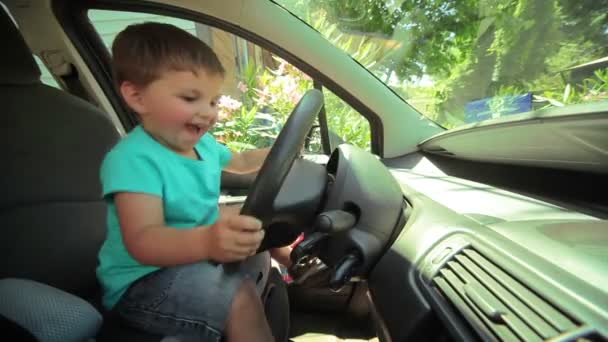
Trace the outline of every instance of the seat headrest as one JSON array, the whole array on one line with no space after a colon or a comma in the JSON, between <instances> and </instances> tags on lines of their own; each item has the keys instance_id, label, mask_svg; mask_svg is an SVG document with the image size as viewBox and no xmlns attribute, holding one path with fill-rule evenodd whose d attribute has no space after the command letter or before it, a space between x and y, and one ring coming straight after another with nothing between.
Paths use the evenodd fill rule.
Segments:
<instances>
[{"instance_id":1,"label":"seat headrest","mask_svg":"<svg viewBox=\"0 0 608 342\"><path fill-rule=\"evenodd\" d=\"M0 41L4 46L0 55L0 84L5 85L13 84L17 85L37 83L40 82L40 71L35 61L31 52L21 34L14 21L3 4L0 4L0 34Z\"/></svg>"}]
</instances>

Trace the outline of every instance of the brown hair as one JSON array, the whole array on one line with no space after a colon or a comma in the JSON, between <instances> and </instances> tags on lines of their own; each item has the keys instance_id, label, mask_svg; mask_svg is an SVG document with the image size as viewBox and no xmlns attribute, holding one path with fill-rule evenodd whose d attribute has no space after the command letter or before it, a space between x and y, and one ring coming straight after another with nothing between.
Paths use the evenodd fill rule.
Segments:
<instances>
[{"instance_id":1,"label":"brown hair","mask_svg":"<svg viewBox=\"0 0 608 342\"><path fill-rule=\"evenodd\" d=\"M131 25L117 35L112 46L112 62L115 82L120 86L124 81L129 81L138 86L145 86L159 78L163 72L170 70L187 70L195 73L201 68L211 73L224 76L225 71L217 56L210 47L200 40L187 32L172 25L160 23L148 22L144 23Z\"/></svg>"}]
</instances>

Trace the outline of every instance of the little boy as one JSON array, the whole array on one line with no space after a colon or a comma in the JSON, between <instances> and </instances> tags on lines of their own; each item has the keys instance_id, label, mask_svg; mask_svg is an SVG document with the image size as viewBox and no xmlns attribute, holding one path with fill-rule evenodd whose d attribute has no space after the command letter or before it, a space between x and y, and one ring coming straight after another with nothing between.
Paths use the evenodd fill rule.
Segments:
<instances>
[{"instance_id":1,"label":"little boy","mask_svg":"<svg viewBox=\"0 0 608 342\"><path fill-rule=\"evenodd\" d=\"M218 112L217 104L223 81L224 69L213 51L197 38L171 25L155 23L144 23L128 27L117 36L112 46L114 75L121 94L129 107L138 113L141 122L106 155L101 170L103 192L108 204L108 234L99 254L100 264L96 272L104 290L104 306L117 312L129 324L150 332L165 335L184 335L207 341L219 341L224 335L228 341L268 341L272 338L256 288L246 271L225 272L224 263L244 260L255 253L265 233L256 218L239 215L235 210L218 209L221 169L238 173L254 172L260 168L267 154L267 148L233 155L208 133L216 121ZM282 263L288 263L287 250L273 253Z\"/></svg>"}]
</instances>

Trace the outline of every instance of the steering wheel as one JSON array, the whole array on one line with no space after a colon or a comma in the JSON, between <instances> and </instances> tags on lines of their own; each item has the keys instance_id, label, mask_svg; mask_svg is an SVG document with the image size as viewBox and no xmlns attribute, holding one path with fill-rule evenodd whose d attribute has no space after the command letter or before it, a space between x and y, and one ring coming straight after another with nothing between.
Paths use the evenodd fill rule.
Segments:
<instances>
[{"instance_id":1,"label":"steering wheel","mask_svg":"<svg viewBox=\"0 0 608 342\"><path fill-rule=\"evenodd\" d=\"M273 204L294 162L298 157L303 146L307 135L323 105L323 95L318 89L311 89L305 93L293 110L267 156L249 192L241 211L242 215L254 216L262 221L264 228L270 222L273 216ZM258 251L262 251L268 249L268 233Z\"/></svg>"}]
</instances>

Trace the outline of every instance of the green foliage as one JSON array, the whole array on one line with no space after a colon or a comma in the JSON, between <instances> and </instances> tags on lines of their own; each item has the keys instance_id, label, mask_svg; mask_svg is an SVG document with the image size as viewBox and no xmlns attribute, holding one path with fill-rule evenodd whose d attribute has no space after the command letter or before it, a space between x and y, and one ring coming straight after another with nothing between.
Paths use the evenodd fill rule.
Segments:
<instances>
[{"instance_id":1,"label":"green foliage","mask_svg":"<svg viewBox=\"0 0 608 342\"><path fill-rule=\"evenodd\" d=\"M596 70L593 77L585 78L581 83L575 84L565 83L561 81L560 86L556 89L547 90L542 92L537 98L546 101L549 106L560 106L590 102L601 101L608 101L608 68Z\"/></svg>"},{"instance_id":2,"label":"green foliage","mask_svg":"<svg viewBox=\"0 0 608 342\"><path fill-rule=\"evenodd\" d=\"M546 86L550 84L551 88L536 92L533 95L535 102L541 105L536 108L559 107L570 105L591 102L608 100L608 68L596 70L593 77L585 78L582 82L575 84L569 83L565 83L562 78L556 77L552 79L545 79L541 83ZM527 93L528 91L522 88L511 86L500 87L495 96L490 101L490 108L494 116L497 117L503 113L509 111L514 104L516 97Z\"/></svg>"},{"instance_id":3,"label":"green foliage","mask_svg":"<svg viewBox=\"0 0 608 342\"><path fill-rule=\"evenodd\" d=\"M326 33L314 20L323 17L340 31L365 37L376 37L395 40L398 44L392 47L391 51L385 51L380 42L376 42L376 48L385 52L380 56L384 62L376 66L374 73L381 78L394 71L403 79L419 77L426 73L447 73L452 65L466 57L461 46L474 43L478 28L470 23L478 22L478 1L466 0L441 0L371 1L349 0L279 0L278 2L305 20L322 33ZM349 49L344 49L338 41L338 46L349 53L356 59L361 62Z\"/></svg>"},{"instance_id":4,"label":"green foliage","mask_svg":"<svg viewBox=\"0 0 608 342\"><path fill-rule=\"evenodd\" d=\"M593 77L585 77L579 81L564 76L563 69L608 55L608 0L586 0L579 3L562 0L406 0L399 3L390 1L325 0L279 0L307 21L326 38L386 82L395 77L402 83L390 85L394 90L428 117L447 128L455 127L463 123L465 103L482 98L490 98L489 105L493 118L512 111L518 96L533 92L536 108L608 100L608 69L596 70ZM243 102L224 98L221 116L215 134L235 151L267 146L273 142L292 109L306 90L312 88L312 80L295 68L281 59L277 68L261 70L251 65L243 72L240 87ZM368 149L371 140L369 122L330 91L325 91L325 103L329 128L347 142ZM320 139L314 135L311 148L320 150ZM427 84L420 84L421 78L428 78Z\"/></svg>"},{"instance_id":5,"label":"green foliage","mask_svg":"<svg viewBox=\"0 0 608 342\"><path fill-rule=\"evenodd\" d=\"M369 122L360 114L334 94L326 90L324 93L325 104L327 114L328 128L341 137L342 139L350 144L369 150L371 139L371 135Z\"/></svg>"},{"instance_id":6,"label":"green foliage","mask_svg":"<svg viewBox=\"0 0 608 342\"><path fill-rule=\"evenodd\" d=\"M243 74L238 87L242 93L242 102L226 96L222 97L219 102L220 111L219 120L214 129L214 135L232 150L239 151L268 146L275 140L282 126L297 103L306 91L312 88L312 80L298 69L282 60L277 58L279 65L276 69L261 70L250 66ZM371 138L369 124L361 115L329 91L325 91L325 106L328 119L328 126L345 141L360 147L369 149ZM319 140L313 143L320 144Z\"/></svg>"},{"instance_id":7,"label":"green foliage","mask_svg":"<svg viewBox=\"0 0 608 342\"><path fill-rule=\"evenodd\" d=\"M365 48L376 52L373 60L362 63L423 114L447 128L463 125L465 104L475 100L491 97L490 105L498 112L508 109L510 104L505 102L505 94L533 93L546 107L605 100L605 89L601 85L603 74L592 76L592 71L587 70L574 78L564 76L564 69L608 56L608 0L404 0L400 1L386 0L276 0L320 31L334 43L358 60L358 56L346 42L354 34L365 37L381 37L365 40L371 45ZM324 25L334 28L329 36L315 20L324 17ZM386 42L392 43L390 50L386 50ZM606 68L605 63L596 68Z\"/></svg>"},{"instance_id":8,"label":"green foliage","mask_svg":"<svg viewBox=\"0 0 608 342\"><path fill-rule=\"evenodd\" d=\"M249 108L243 106L233 114L232 118L217 123L214 129L214 135L221 141L227 144L230 149L234 151L238 151L247 150L270 145L272 141L276 138L277 128L276 122L274 117L262 113L258 113L256 105Z\"/></svg>"},{"instance_id":9,"label":"green foliage","mask_svg":"<svg viewBox=\"0 0 608 342\"><path fill-rule=\"evenodd\" d=\"M338 24L332 24L328 21L326 12L321 11L315 14L316 19L312 22L312 26L324 36L329 41L334 45L346 52L355 59L362 65L367 68L372 68L385 52L383 48L372 42L370 37L357 37L358 42L355 41L355 37L351 35L346 35L338 30Z\"/></svg>"}]
</instances>

